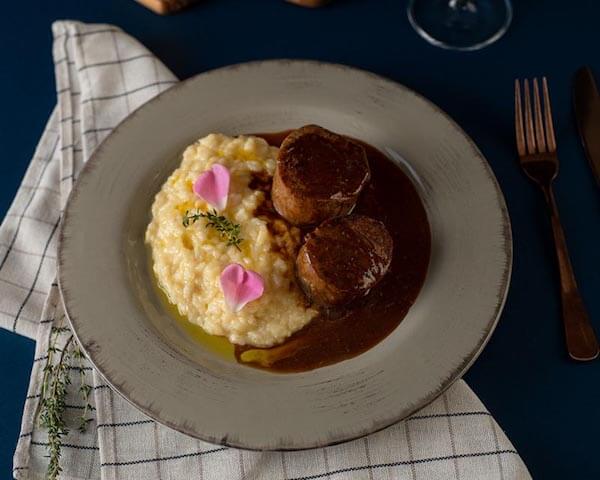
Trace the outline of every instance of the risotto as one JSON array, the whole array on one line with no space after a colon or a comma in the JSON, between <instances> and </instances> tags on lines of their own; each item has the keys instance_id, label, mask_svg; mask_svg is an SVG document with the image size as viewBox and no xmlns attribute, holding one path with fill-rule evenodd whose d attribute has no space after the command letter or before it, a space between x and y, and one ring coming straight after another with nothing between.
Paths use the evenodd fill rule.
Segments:
<instances>
[{"instance_id":1,"label":"risotto","mask_svg":"<svg viewBox=\"0 0 600 480\"><path fill-rule=\"evenodd\" d=\"M283 224L269 225L267 219L256 214L257 209L265 199L265 192L250 187L255 177L270 178L274 173L278 149L270 146L261 138L249 136L231 137L220 134L210 134L191 145L185 150L181 164L170 176L156 196L152 208L152 219L146 230L146 242L150 245L156 279L168 298L189 321L200 326L208 333L227 337L234 344L267 347L278 344L311 321L318 311L307 307L294 278L294 259L285 253L282 244L297 244L300 237ZM182 220L187 211L208 212L212 207L194 193L193 186L199 175L211 168L214 164L220 164L230 171L230 184L227 205L220 213L239 227L242 240L237 249L235 245L228 245L216 229L206 227L207 219L203 218L186 227ZM230 308L225 300L220 281L221 272L232 263L258 273L264 281L264 292L261 297L248 303L237 313Z\"/></svg>"}]
</instances>

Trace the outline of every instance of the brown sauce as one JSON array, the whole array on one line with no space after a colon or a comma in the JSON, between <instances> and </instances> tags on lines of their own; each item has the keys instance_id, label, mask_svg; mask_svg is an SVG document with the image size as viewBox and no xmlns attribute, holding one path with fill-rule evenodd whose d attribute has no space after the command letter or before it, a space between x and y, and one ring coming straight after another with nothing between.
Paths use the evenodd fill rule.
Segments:
<instances>
[{"instance_id":1,"label":"brown sauce","mask_svg":"<svg viewBox=\"0 0 600 480\"><path fill-rule=\"evenodd\" d=\"M392 332L400 323L414 302L424 282L429 263L431 246L431 234L426 212L418 193L408 176L379 151L370 145L360 142L366 150L371 170L371 180L361 194L354 212L370 216L383 222L391 234L394 244L393 256L390 270L383 279L367 296L341 308L320 310L319 314L306 326L280 345L266 349L236 346L235 354L238 361L260 368L281 372L296 372L309 370L335 363L356 356L377 344ZM256 213L274 222L282 219L274 211L268 195L270 191L263 179L256 179L254 186L266 192L267 198ZM274 146L279 146L289 132L258 135Z\"/></svg>"}]
</instances>

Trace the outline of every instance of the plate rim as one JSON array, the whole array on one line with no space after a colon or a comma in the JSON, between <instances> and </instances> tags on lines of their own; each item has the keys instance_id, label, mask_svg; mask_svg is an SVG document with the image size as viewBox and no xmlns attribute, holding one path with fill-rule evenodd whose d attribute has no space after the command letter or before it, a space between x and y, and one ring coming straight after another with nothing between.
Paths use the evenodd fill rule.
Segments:
<instances>
[{"instance_id":1,"label":"plate rim","mask_svg":"<svg viewBox=\"0 0 600 480\"><path fill-rule=\"evenodd\" d=\"M428 405L440 396L465 374L481 354L496 329L507 300L512 276L514 255L512 228L506 201L497 178L488 161L474 141L454 119L436 104L411 88L389 77L347 64L306 59L277 58L236 63L205 71L178 82L165 91L158 94L134 110L121 121L92 153L81 169L69 195L62 215L58 240L57 280L60 297L63 303L67 320L75 338L94 368L108 385L131 405L155 421L177 431L212 444L251 451L298 451L316 448L322 448L356 440L385 429L402 421ZM102 157L101 145L109 139L137 116L140 110L155 102L162 101L167 95L174 95L182 88L202 77L237 70L243 67L259 68L264 65L278 65L282 66L288 64L304 65L314 68L332 68L361 74L383 82L395 89L399 89L416 97L445 119L459 135L467 141L493 185L502 220L501 236L503 240L502 251L506 259L500 283L498 287L498 302L479 343L451 373L441 382L439 387L423 397L403 413L385 420L355 435L324 442L315 442L308 446L273 448L265 449L228 441L227 436L223 438L213 438L180 424L160 418L160 414L132 399L106 376L94 357L93 349L86 349L80 340L76 327L77 319L73 319L69 309L69 296L63 287L63 265L65 261L64 240L73 199L79 195L80 179L93 170Z\"/></svg>"}]
</instances>

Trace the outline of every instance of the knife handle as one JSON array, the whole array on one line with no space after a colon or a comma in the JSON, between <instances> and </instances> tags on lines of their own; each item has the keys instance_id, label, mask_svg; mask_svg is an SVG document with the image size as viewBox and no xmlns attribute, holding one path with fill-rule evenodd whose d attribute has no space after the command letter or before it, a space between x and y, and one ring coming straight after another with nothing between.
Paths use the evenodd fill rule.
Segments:
<instances>
[{"instance_id":1,"label":"knife handle","mask_svg":"<svg viewBox=\"0 0 600 480\"><path fill-rule=\"evenodd\" d=\"M597 339L579 291L569 256L567 245L552 187L552 186L543 188L546 200L550 209L551 221L554 238L560 277L562 310L566 341L568 352L571 358L578 361L588 361L597 358L600 351Z\"/></svg>"}]
</instances>

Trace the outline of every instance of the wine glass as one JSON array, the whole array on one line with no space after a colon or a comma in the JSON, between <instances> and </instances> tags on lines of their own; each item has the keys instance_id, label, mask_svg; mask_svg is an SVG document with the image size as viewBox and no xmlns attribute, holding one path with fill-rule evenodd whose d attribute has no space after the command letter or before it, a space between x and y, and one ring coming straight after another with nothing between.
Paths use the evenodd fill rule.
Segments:
<instances>
[{"instance_id":1,"label":"wine glass","mask_svg":"<svg viewBox=\"0 0 600 480\"><path fill-rule=\"evenodd\" d=\"M512 6L510 0L409 0L408 15L410 23L417 32L430 43L443 48L466 51L480 49L498 40L507 30L512 19Z\"/></svg>"}]
</instances>

